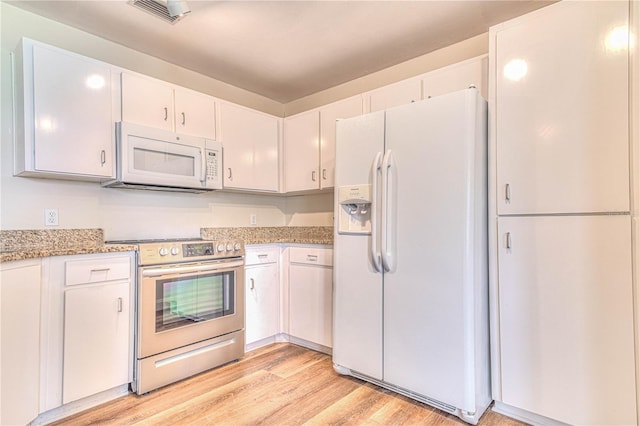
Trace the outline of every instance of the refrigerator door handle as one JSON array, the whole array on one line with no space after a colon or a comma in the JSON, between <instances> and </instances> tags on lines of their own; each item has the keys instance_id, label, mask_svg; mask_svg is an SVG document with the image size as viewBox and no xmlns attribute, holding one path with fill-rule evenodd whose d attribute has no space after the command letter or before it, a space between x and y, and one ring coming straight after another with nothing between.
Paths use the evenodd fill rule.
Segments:
<instances>
[{"instance_id":1,"label":"refrigerator door handle","mask_svg":"<svg viewBox=\"0 0 640 426\"><path fill-rule=\"evenodd\" d=\"M379 181L381 177L381 165L382 153L378 152L372 164L371 171L372 180L371 209L371 258L376 271L382 273L383 271L379 241L378 230L378 193Z\"/></svg>"},{"instance_id":2,"label":"refrigerator door handle","mask_svg":"<svg viewBox=\"0 0 640 426\"><path fill-rule=\"evenodd\" d=\"M395 247L395 207L396 202L395 197L396 166L391 149L386 151L382 164L382 175L383 179L382 194L382 220L381 243L382 262L385 272L391 272L395 271L396 264Z\"/></svg>"}]
</instances>

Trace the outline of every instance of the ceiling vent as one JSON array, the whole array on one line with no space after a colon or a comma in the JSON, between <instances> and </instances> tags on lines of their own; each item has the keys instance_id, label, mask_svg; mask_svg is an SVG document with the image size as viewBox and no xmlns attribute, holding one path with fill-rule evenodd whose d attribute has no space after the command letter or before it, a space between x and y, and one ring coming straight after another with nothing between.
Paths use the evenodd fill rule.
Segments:
<instances>
[{"instance_id":1,"label":"ceiling vent","mask_svg":"<svg viewBox=\"0 0 640 426\"><path fill-rule=\"evenodd\" d=\"M186 16L190 11L184 0L130 0L128 3L167 22L174 24ZM175 8L176 5L168 4L173 2L174 3L179 3L180 11L176 13Z\"/></svg>"}]
</instances>

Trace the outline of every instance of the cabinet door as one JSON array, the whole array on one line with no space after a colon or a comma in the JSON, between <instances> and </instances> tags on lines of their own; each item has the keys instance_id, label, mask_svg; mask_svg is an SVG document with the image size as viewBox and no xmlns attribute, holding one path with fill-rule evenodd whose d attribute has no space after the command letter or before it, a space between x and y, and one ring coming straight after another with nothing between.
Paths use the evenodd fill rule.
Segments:
<instances>
[{"instance_id":1,"label":"cabinet door","mask_svg":"<svg viewBox=\"0 0 640 426\"><path fill-rule=\"evenodd\" d=\"M476 87L483 97L487 99L488 59L487 56L453 65L427 73L422 79L424 99L468 88L472 85Z\"/></svg>"},{"instance_id":2,"label":"cabinet door","mask_svg":"<svg viewBox=\"0 0 640 426\"><path fill-rule=\"evenodd\" d=\"M386 86L382 88L370 93L369 98L369 112L379 111L406 104L417 101L422 99L421 91L421 80L418 78L414 78Z\"/></svg>"},{"instance_id":3,"label":"cabinet door","mask_svg":"<svg viewBox=\"0 0 640 426\"><path fill-rule=\"evenodd\" d=\"M495 40L496 60L497 209L499 214L605 212L623 212L629 210L628 65L628 2L562 2L540 10L497 32Z\"/></svg>"},{"instance_id":4,"label":"cabinet door","mask_svg":"<svg viewBox=\"0 0 640 426\"><path fill-rule=\"evenodd\" d=\"M122 95L122 117L123 121L170 131L174 130L173 88L169 85L159 81L130 74L121 73Z\"/></svg>"},{"instance_id":5,"label":"cabinet door","mask_svg":"<svg viewBox=\"0 0 640 426\"><path fill-rule=\"evenodd\" d=\"M224 166L224 188L248 189L266 191L278 191L279 165L278 145L279 139L279 122L277 117L271 116L228 103L220 103L219 108L219 115L220 119L219 128L220 135L219 139L223 144Z\"/></svg>"},{"instance_id":6,"label":"cabinet door","mask_svg":"<svg viewBox=\"0 0 640 426\"><path fill-rule=\"evenodd\" d=\"M1 409L0 420L1 425L20 424L29 424L39 414L40 354L40 321L41 267L39 261L11 262L3 264L0 273L0 294L1 306L0 317L1 359L0 402Z\"/></svg>"},{"instance_id":7,"label":"cabinet door","mask_svg":"<svg viewBox=\"0 0 640 426\"><path fill-rule=\"evenodd\" d=\"M285 179L285 192L320 189L319 162L319 111L314 110L284 119Z\"/></svg>"},{"instance_id":8,"label":"cabinet door","mask_svg":"<svg viewBox=\"0 0 640 426\"><path fill-rule=\"evenodd\" d=\"M245 272L246 290L246 345L268 337L275 336L279 331L279 272L278 264L271 264L247 267Z\"/></svg>"},{"instance_id":9,"label":"cabinet door","mask_svg":"<svg viewBox=\"0 0 640 426\"><path fill-rule=\"evenodd\" d=\"M114 149L110 70L108 66L100 62L36 45L33 49L34 121L35 165L36 170L105 177L111 177L113 173L113 153Z\"/></svg>"},{"instance_id":10,"label":"cabinet door","mask_svg":"<svg viewBox=\"0 0 640 426\"><path fill-rule=\"evenodd\" d=\"M213 97L187 89L174 88L175 114L175 132L211 139L216 139L215 124L215 102Z\"/></svg>"},{"instance_id":11,"label":"cabinet door","mask_svg":"<svg viewBox=\"0 0 640 426\"><path fill-rule=\"evenodd\" d=\"M362 114L362 98L358 96L328 105L320 110L320 183L321 189L334 187L335 163L336 120L354 117Z\"/></svg>"},{"instance_id":12,"label":"cabinet door","mask_svg":"<svg viewBox=\"0 0 640 426\"><path fill-rule=\"evenodd\" d=\"M99 285L73 288L65 292L64 328L63 403L67 403L128 383L129 379L130 305L130 285L128 281Z\"/></svg>"},{"instance_id":13,"label":"cabinet door","mask_svg":"<svg viewBox=\"0 0 640 426\"><path fill-rule=\"evenodd\" d=\"M332 347L332 301L333 290L332 279L332 268L300 264L291 264L289 270L289 280L290 284L289 295L290 334L295 337L328 347Z\"/></svg>"},{"instance_id":14,"label":"cabinet door","mask_svg":"<svg viewBox=\"0 0 640 426\"><path fill-rule=\"evenodd\" d=\"M637 424L636 408L631 260L631 232L630 217L621 215L587 216L509 217L499 219L499 344L501 360L502 400L506 404L571 424Z\"/></svg>"}]
</instances>

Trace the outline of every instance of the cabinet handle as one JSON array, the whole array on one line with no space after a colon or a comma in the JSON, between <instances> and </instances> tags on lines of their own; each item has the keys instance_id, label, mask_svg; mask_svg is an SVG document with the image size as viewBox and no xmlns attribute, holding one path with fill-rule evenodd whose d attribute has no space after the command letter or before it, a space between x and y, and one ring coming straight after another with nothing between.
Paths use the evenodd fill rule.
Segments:
<instances>
[{"instance_id":1,"label":"cabinet handle","mask_svg":"<svg viewBox=\"0 0 640 426\"><path fill-rule=\"evenodd\" d=\"M255 287L255 282L253 278L250 278L250 288L252 291Z\"/></svg>"},{"instance_id":2,"label":"cabinet handle","mask_svg":"<svg viewBox=\"0 0 640 426\"><path fill-rule=\"evenodd\" d=\"M186 116L184 112L181 113L182 117L182 125L184 126L186 122Z\"/></svg>"},{"instance_id":3,"label":"cabinet handle","mask_svg":"<svg viewBox=\"0 0 640 426\"><path fill-rule=\"evenodd\" d=\"M90 273L99 272L106 272L110 270L110 268L101 268L99 269L91 269Z\"/></svg>"},{"instance_id":4,"label":"cabinet handle","mask_svg":"<svg viewBox=\"0 0 640 426\"><path fill-rule=\"evenodd\" d=\"M118 297L117 302L118 300L118 312L123 312L123 301L122 297Z\"/></svg>"},{"instance_id":5,"label":"cabinet handle","mask_svg":"<svg viewBox=\"0 0 640 426\"><path fill-rule=\"evenodd\" d=\"M317 255L309 255L311 254L307 255L307 260L312 261L317 261L318 257Z\"/></svg>"},{"instance_id":6,"label":"cabinet handle","mask_svg":"<svg viewBox=\"0 0 640 426\"><path fill-rule=\"evenodd\" d=\"M510 188L510 184L507 183L505 186L505 200L508 204L510 201L511 197Z\"/></svg>"},{"instance_id":7,"label":"cabinet handle","mask_svg":"<svg viewBox=\"0 0 640 426\"><path fill-rule=\"evenodd\" d=\"M322 169L322 178L323 180L327 180L327 169Z\"/></svg>"},{"instance_id":8,"label":"cabinet handle","mask_svg":"<svg viewBox=\"0 0 640 426\"><path fill-rule=\"evenodd\" d=\"M164 121L167 121L168 119L168 108L166 107L164 107L164 111L165 115L164 117Z\"/></svg>"},{"instance_id":9,"label":"cabinet handle","mask_svg":"<svg viewBox=\"0 0 640 426\"><path fill-rule=\"evenodd\" d=\"M264 258L268 257L268 254L258 254L258 258Z\"/></svg>"},{"instance_id":10,"label":"cabinet handle","mask_svg":"<svg viewBox=\"0 0 640 426\"><path fill-rule=\"evenodd\" d=\"M316 182L316 171L312 171L312 181L315 182Z\"/></svg>"},{"instance_id":11,"label":"cabinet handle","mask_svg":"<svg viewBox=\"0 0 640 426\"><path fill-rule=\"evenodd\" d=\"M105 150L101 150L101 164L103 167L106 162L106 152Z\"/></svg>"},{"instance_id":12,"label":"cabinet handle","mask_svg":"<svg viewBox=\"0 0 640 426\"><path fill-rule=\"evenodd\" d=\"M511 248L511 236L510 232L507 232L506 235L506 249L510 250Z\"/></svg>"},{"instance_id":13,"label":"cabinet handle","mask_svg":"<svg viewBox=\"0 0 640 426\"><path fill-rule=\"evenodd\" d=\"M232 175L232 169L230 168L228 168L228 178L231 182L233 180Z\"/></svg>"}]
</instances>

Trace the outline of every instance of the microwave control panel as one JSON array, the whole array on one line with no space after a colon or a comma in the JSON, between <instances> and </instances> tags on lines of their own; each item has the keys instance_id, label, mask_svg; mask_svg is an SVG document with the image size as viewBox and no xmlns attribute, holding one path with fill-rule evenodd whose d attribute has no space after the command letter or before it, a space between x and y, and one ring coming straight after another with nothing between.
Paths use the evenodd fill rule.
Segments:
<instances>
[{"instance_id":1,"label":"microwave control panel","mask_svg":"<svg viewBox=\"0 0 640 426\"><path fill-rule=\"evenodd\" d=\"M219 149L205 149L206 165L206 182L205 184L207 188L216 189L222 189L221 167L222 157L221 159L222 151L221 146Z\"/></svg>"},{"instance_id":2,"label":"microwave control panel","mask_svg":"<svg viewBox=\"0 0 640 426\"><path fill-rule=\"evenodd\" d=\"M211 150L206 150L206 174L207 180L218 180L218 174L219 168L218 164L219 162L218 156L219 158L219 152Z\"/></svg>"}]
</instances>

